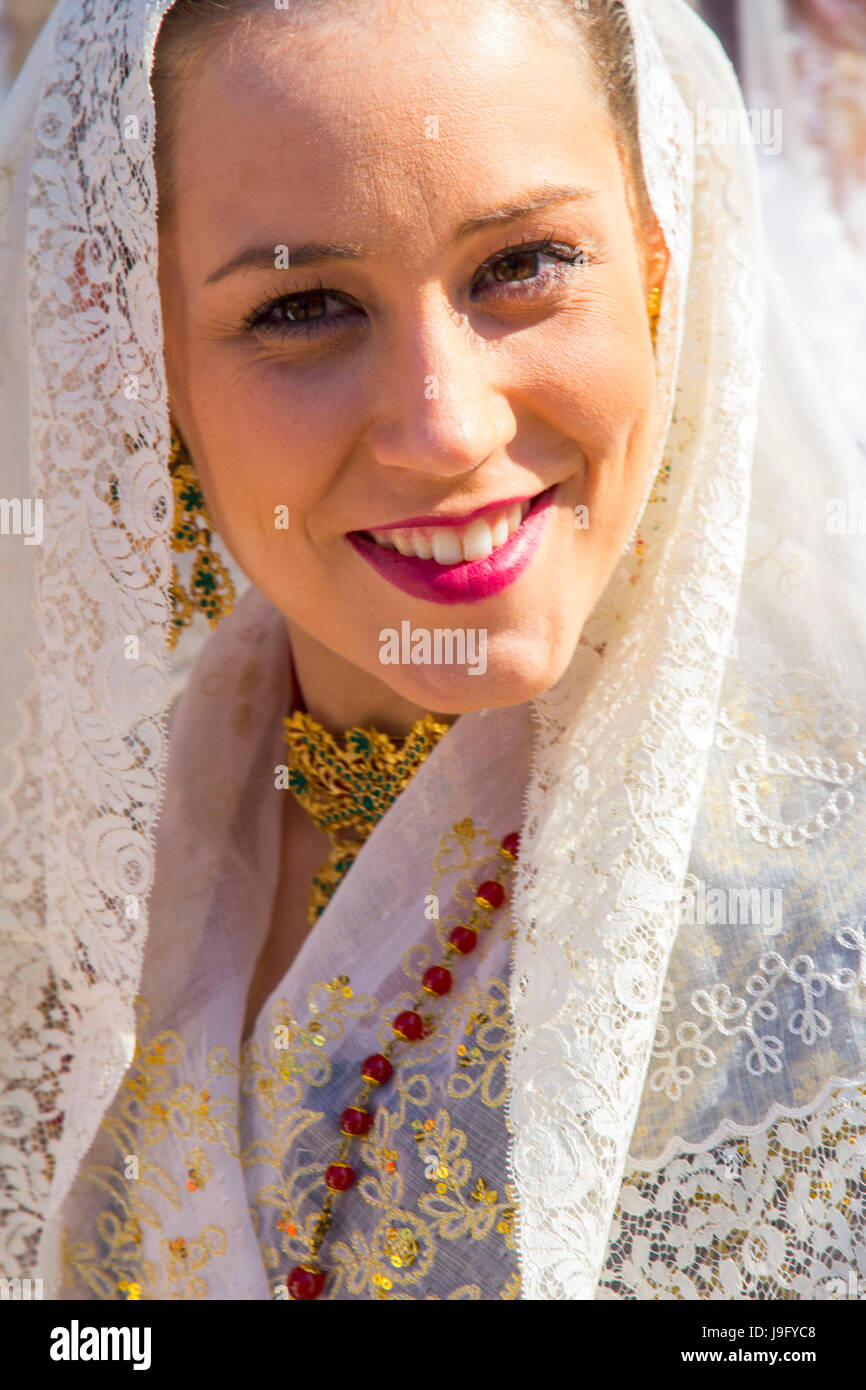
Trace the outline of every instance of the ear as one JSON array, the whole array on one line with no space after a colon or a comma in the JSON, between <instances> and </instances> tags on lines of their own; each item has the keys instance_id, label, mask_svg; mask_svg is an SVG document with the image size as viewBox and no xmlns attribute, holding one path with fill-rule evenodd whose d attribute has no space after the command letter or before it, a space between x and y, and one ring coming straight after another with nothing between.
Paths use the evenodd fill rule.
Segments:
<instances>
[{"instance_id":1,"label":"ear","mask_svg":"<svg viewBox=\"0 0 866 1390\"><path fill-rule=\"evenodd\" d=\"M618 151L624 178L626 198L635 238L643 268L645 298L653 288L658 288L662 295L669 262L669 253L660 224L643 188L639 190L631 173L626 153L618 144Z\"/></svg>"},{"instance_id":2,"label":"ear","mask_svg":"<svg viewBox=\"0 0 866 1390\"><path fill-rule=\"evenodd\" d=\"M647 296L653 288L658 288L663 295L665 281L670 259L670 254L659 223L654 213L650 212L649 219L645 224L644 285Z\"/></svg>"}]
</instances>

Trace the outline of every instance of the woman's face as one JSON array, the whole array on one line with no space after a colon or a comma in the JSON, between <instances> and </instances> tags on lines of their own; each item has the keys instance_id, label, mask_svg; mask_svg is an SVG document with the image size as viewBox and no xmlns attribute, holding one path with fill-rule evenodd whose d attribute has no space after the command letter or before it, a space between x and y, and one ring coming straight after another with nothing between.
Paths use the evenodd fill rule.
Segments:
<instances>
[{"instance_id":1,"label":"woman's face","mask_svg":"<svg viewBox=\"0 0 866 1390\"><path fill-rule=\"evenodd\" d=\"M258 18L239 44L220 37L179 101L174 152L177 191L171 217L160 229L160 274L171 412L196 464L218 532L253 583L316 641L422 708L454 713L522 702L550 687L566 669L586 618L614 569L645 493L654 425L654 362L647 315L647 291L662 282L667 257L657 229L645 237L615 136L576 36L558 26L549 38L499 6L461 7L443 0L419 20L403 13L378 34L372 26L299 29L283 11Z\"/></svg>"}]
</instances>

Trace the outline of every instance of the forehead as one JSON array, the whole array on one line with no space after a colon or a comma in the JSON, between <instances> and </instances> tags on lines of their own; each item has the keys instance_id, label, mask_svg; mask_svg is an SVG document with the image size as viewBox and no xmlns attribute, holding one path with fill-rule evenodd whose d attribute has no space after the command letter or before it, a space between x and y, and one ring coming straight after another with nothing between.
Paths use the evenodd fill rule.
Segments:
<instances>
[{"instance_id":1,"label":"forehead","mask_svg":"<svg viewBox=\"0 0 866 1390\"><path fill-rule=\"evenodd\" d=\"M549 31L496 4L478 9L447 7L432 26L403 17L387 24L332 24L298 29L283 11L257 17L242 31L220 33L180 95L174 143L180 200L206 212L226 234L248 228L251 219L281 227L289 215L293 231L319 232L323 219L348 219L357 238L384 240L389 232L415 232L460 219L476 207L548 181L614 188L622 176L615 136L577 28L553 23Z\"/></svg>"}]
</instances>

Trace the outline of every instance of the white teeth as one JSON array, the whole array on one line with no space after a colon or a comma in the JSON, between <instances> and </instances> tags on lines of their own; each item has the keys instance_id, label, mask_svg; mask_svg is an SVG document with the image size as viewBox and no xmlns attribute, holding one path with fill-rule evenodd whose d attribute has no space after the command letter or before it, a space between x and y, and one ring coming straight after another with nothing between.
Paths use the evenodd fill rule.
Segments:
<instances>
[{"instance_id":1,"label":"white teeth","mask_svg":"<svg viewBox=\"0 0 866 1390\"><path fill-rule=\"evenodd\" d=\"M434 560L442 566L484 559L508 540L520 526L530 510L532 503L531 499L521 503L513 503L461 527L429 527L405 530L373 531L368 532L376 544L386 549L399 551L402 555Z\"/></svg>"},{"instance_id":2,"label":"white teeth","mask_svg":"<svg viewBox=\"0 0 866 1390\"><path fill-rule=\"evenodd\" d=\"M433 531L431 538L433 557L440 565L459 563L464 557L461 542L455 530L448 528L439 528Z\"/></svg>"},{"instance_id":3,"label":"white teeth","mask_svg":"<svg viewBox=\"0 0 866 1390\"><path fill-rule=\"evenodd\" d=\"M469 525L463 538L463 558L467 561L473 561L486 558L491 552L493 548L493 537L491 528L482 517Z\"/></svg>"}]
</instances>

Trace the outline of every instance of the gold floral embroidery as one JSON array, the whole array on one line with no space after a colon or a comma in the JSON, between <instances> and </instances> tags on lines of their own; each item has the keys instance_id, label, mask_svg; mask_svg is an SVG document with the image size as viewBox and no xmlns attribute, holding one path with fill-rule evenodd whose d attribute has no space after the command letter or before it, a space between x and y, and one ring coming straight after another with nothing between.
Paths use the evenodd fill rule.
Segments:
<instances>
[{"instance_id":1,"label":"gold floral embroidery","mask_svg":"<svg viewBox=\"0 0 866 1390\"><path fill-rule=\"evenodd\" d=\"M187 1155L187 1190L192 1191L201 1190L211 1177L211 1166L202 1149L197 1147Z\"/></svg>"},{"instance_id":2,"label":"gold floral embroidery","mask_svg":"<svg viewBox=\"0 0 866 1390\"><path fill-rule=\"evenodd\" d=\"M455 1099L466 1099L479 1090L485 1106L502 1106L507 1096L507 1065L512 1033L507 987L502 981L494 979L489 982L481 995L478 1008L470 1015L465 1028L466 1038L474 1038L474 1045L461 1044L459 1048L461 1071L452 1076L448 1085L448 1094Z\"/></svg>"},{"instance_id":3,"label":"gold floral embroidery","mask_svg":"<svg viewBox=\"0 0 866 1390\"><path fill-rule=\"evenodd\" d=\"M344 1291L359 1297L365 1290L373 1297L411 1297L411 1288L421 1282L433 1265L438 1240L502 1238L506 1250L514 1251L514 1191L509 1187L482 1206L473 1200L473 1169L466 1152L467 1136L441 1107L434 1117L428 1113L433 1092L425 1069L431 1060L452 1048L457 1038L474 1034L478 1040L475 1074L466 1076L464 1059L458 1054L460 1069L448 1078L445 1092L456 1101L476 1097L489 1109L501 1109L505 1096L505 1061L511 1037L506 985L494 978L481 987L474 975L462 989L439 1003L434 1029L417 1044L399 1067L390 1096L378 1108L374 1125L363 1147L358 1192L368 1204L379 1207L386 1213L369 1242L356 1228L347 1239L335 1240L327 1252L331 1270L326 1298ZM467 821L456 826L452 835L444 837L434 864L436 871L430 898L438 902L440 883L448 876L459 876L450 896L457 906L436 922L436 934L443 945L454 926L467 919L473 909L480 862L495 861L499 844ZM415 1141L416 1152L432 1190L418 1194L415 1215L404 1207L407 1186L393 1157L408 1136ZM431 948L420 944L406 951L402 967L411 981L417 982L432 960ZM414 1252L411 1264L393 1265L394 1237L388 1231L398 1230ZM408 1005L412 991L387 1005L379 1038L384 1041L394 1010ZM465 1285L458 1296L481 1297L478 1285ZM496 928L503 938L510 934L506 922ZM479 954L483 957L487 945L482 931Z\"/></svg>"},{"instance_id":4,"label":"gold floral embroidery","mask_svg":"<svg viewBox=\"0 0 866 1390\"><path fill-rule=\"evenodd\" d=\"M519 1300L521 1288L521 1282L519 1274L515 1272L510 1277L503 1286L498 1296L505 1301Z\"/></svg>"},{"instance_id":5,"label":"gold floral embroidery","mask_svg":"<svg viewBox=\"0 0 866 1390\"><path fill-rule=\"evenodd\" d=\"M250 1215L275 1296L283 1298L286 1270L306 1257L321 1210L324 1166L313 1128L338 1117L311 1104L316 1093L333 1081L333 1059L351 1027L370 1020L370 1053L387 1040L394 1015L413 998L437 945L410 949L404 957L407 994L381 1002L357 993L345 973L308 990L306 1023L283 1000L273 1003L264 1035L260 1029L235 1055L220 1045L209 1051L210 1077L179 1083L177 1073L185 1064L185 1046L178 1032L164 1030L140 1045L119 1097L102 1126L101 1137L119 1157L138 1155L138 1181L124 1181L115 1162L90 1166L81 1176L110 1194L111 1206L96 1219L97 1242L66 1247L68 1278L81 1280L100 1297L207 1298L206 1266L229 1251L226 1233L217 1227L191 1228L188 1221L201 1190L213 1181L222 1150L251 1174L260 1169L267 1180L251 1190ZM515 1193L473 1169L466 1132L447 1109L432 1106L433 1090L426 1068L467 1038L472 1054L444 1079L445 1093L457 1106L469 1100L501 1115L504 1159L505 1060L510 1039L506 985L499 978L478 982L477 971L495 934L484 928L470 969L449 996L430 1005L431 1031L395 1062L393 1083L378 1106L373 1127L352 1160L359 1178L348 1202L360 1203L359 1214L379 1211L363 1232L341 1222L338 1236L325 1247L330 1275L325 1297L438 1298L423 1291L440 1241L495 1239L513 1253ZM443 946L452 928L473 912L475 885L498 857L498 841L464 821L440 841L430 893L454 905L446 915L433 917L431 934ZM156 1261L142 1255L142 1231L163 1232L157 1205L185 1217L159 1241ZM154 1151L165 1140L186 1140L183 1171L173 1175L155 1163ZM496 1256L492 1266L507 1277L491 1296L516 1297L519 1283ZM481 1285L465 1281L448 1299L481 1298ZM501 914L494 931L508 936L507 915ZM249 1123L258 1116L258 1133L249 1138ZM305 1146L312 1161L297 1161Z\"/></svg>"},{"instance_id":6,"label":"gold floral embroidery","mask_svg":"<svg viewBox=\"0 0 866 1390\"><path fill-rule=\"evenodd\" d=\"M408 1267L415 1263L419 1249L418 1242L409 1226L399 1227L389 1226L386 1231L385 1252L393 1267L397 1268Z\"/></svg>"}]
</instances>

